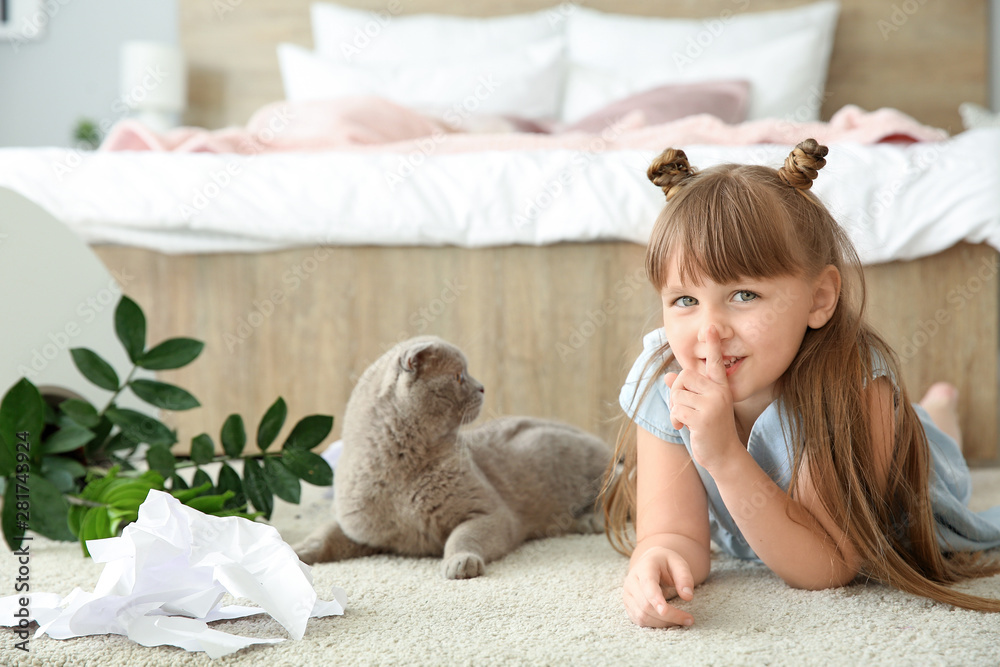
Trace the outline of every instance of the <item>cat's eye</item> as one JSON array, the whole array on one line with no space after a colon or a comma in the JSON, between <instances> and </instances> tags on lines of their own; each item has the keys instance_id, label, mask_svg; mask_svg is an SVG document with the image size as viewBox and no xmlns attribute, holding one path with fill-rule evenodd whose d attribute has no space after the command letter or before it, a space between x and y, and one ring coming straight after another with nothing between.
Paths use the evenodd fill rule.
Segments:
<instances>
[{"instance_id":1,"label":"cat's eye","mask_svg":"<svg viewBox=\"0 0 1000 667\"><path fill-rule=\"evenodd\" d=\"M463 383L465 378L465 374L464 371L456 374L456 378L459 384Z\"/></svg>"}]
</instances>

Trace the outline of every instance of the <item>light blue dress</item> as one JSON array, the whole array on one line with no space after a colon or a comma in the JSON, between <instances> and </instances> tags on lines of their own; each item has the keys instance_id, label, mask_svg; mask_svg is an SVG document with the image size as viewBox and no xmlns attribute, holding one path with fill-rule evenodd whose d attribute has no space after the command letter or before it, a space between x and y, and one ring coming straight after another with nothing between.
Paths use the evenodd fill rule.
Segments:
<instances>
[{"instance_id":1,"label":"light blue dress","mask_svg":"<svg viewBox=\"0 0 1000 667\"><path fill-rule=\"evenodd\" d=\"M913 405L927 433L933 464L930 491L940 546L945 551L976 551L1000 546L1000 506L976 514L966 507L972 492L969 470L955 441L935 426L925 411L918 405ZM664 441L683 445L691 452L690 434L688 428L674 429L670 422L669 391L661 375L652 377L664 360L657 354L666 341L662 328L648 333L643 340L643 351L633 366L620 393L620 404L639 426ZM781 489L787 491L791 480L791 448L783 433L782 424L789 425L779 402L775 400L763 412L752 427L748 443L748 452ZM744 538L723 501L715 482L707 471L694 463L708 495L712 539L727 553L742 559L759 560ZM636 405L651 380L654 384L641 404Z\"/></svg>"}]
</instances>

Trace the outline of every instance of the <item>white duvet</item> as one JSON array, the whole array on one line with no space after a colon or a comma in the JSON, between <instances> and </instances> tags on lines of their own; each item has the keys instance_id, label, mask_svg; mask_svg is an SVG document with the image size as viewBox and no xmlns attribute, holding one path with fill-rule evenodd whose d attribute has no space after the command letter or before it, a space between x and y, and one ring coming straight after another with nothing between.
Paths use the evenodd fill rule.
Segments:
<instances>
[{"instance_id":1,"label":"white duvet","mask_svg":"<svg viewBox=\"0 0 1000 667\"><path fill-rule=\"evenodd\" d=\"M245 252L314 244L451 245L470 247L616 239L644 243L663 201L662 192L647 181L644 171L657 151L520 150L441 154L429 150L404 154L343 152L277 153L244 156L204 153L121 152L84 153L60 149L0 149L0 184L23 194L54 214L89 242L135 245L170 253ZM967 131L946 141L906 145L835 143L813 188L850 233L865 264L936 254L960 241L985 242L1000 250L1000 128ZM780 166L789 147L770 145L732 146L698 145L684 147L692 163L703 168L724 160Z\"/></svg>"}]
</instances>

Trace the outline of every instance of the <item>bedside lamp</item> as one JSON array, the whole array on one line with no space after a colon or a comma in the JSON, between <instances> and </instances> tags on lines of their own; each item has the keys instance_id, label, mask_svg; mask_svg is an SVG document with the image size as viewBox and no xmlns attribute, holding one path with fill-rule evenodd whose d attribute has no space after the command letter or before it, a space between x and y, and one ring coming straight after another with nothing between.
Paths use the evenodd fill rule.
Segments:
<instances>
[{"instance_id":1,"label":"bedside lamp","mask_svg":"<svg viewBox=\"0 0 1000 667\"><path fill-rule=\"evenodd\" d=\"M142 41L129 41L121 46L120 92L121 100L131 112L130 117L140 121L156 131L164 131L178 125L186 103L186 72L183 54L176 45L158 42Z\"/></svg>"}]
</instances>

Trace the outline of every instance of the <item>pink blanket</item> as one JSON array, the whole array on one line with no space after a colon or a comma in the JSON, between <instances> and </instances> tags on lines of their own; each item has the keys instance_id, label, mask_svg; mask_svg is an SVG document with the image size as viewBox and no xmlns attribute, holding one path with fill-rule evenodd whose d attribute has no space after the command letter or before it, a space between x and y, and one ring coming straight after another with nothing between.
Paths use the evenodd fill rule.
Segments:
<instances>
[{"instance_id":1,"label":"pink blanket","mask_svg":"<svg viewBox=\"0 0 1000 667\"><path fill-rule=\"evenodd\" d=\"M166 151L254 154L264 152L311 151L396 142L440 132L443 126L422 115L382 99L361 97L300 103L278 102L266 105L253 114L245 127L231 127L215 130L184 126L160 134L136 120L124 120L115 125L100 146L100 150Z\"/></svg>"},{"instance_id":2,"label":"pink blanket","mask_svg":"<svg viewBox=\"0 0 1000 667\"><path fill-rule=\"evenodd\" d=\"M779 119L766 119L731 125L704 113L657 125L646 125L641 113L628 114L598 133L569 132L550 134L517 132L477 133L452 132L444 123L380 98L361 97L300 103L278 102L265 106L252 116L246 126L212 130L184 126L161 134L133 120L124 120L113 127L100 150L142 150L254 154L263 152L341 150L395 152L467 152L472 151L570 149L593 151L628 149L650 149L701 144L740 145L766 143L793 145L810 136L822 143L849 142L868 144L889 141L939 141L949 137L946 131L923 125L896 109L884 108L870 113L851 104L842 108L827 122L797 122Z\"/></svg>"}]
</instances>

